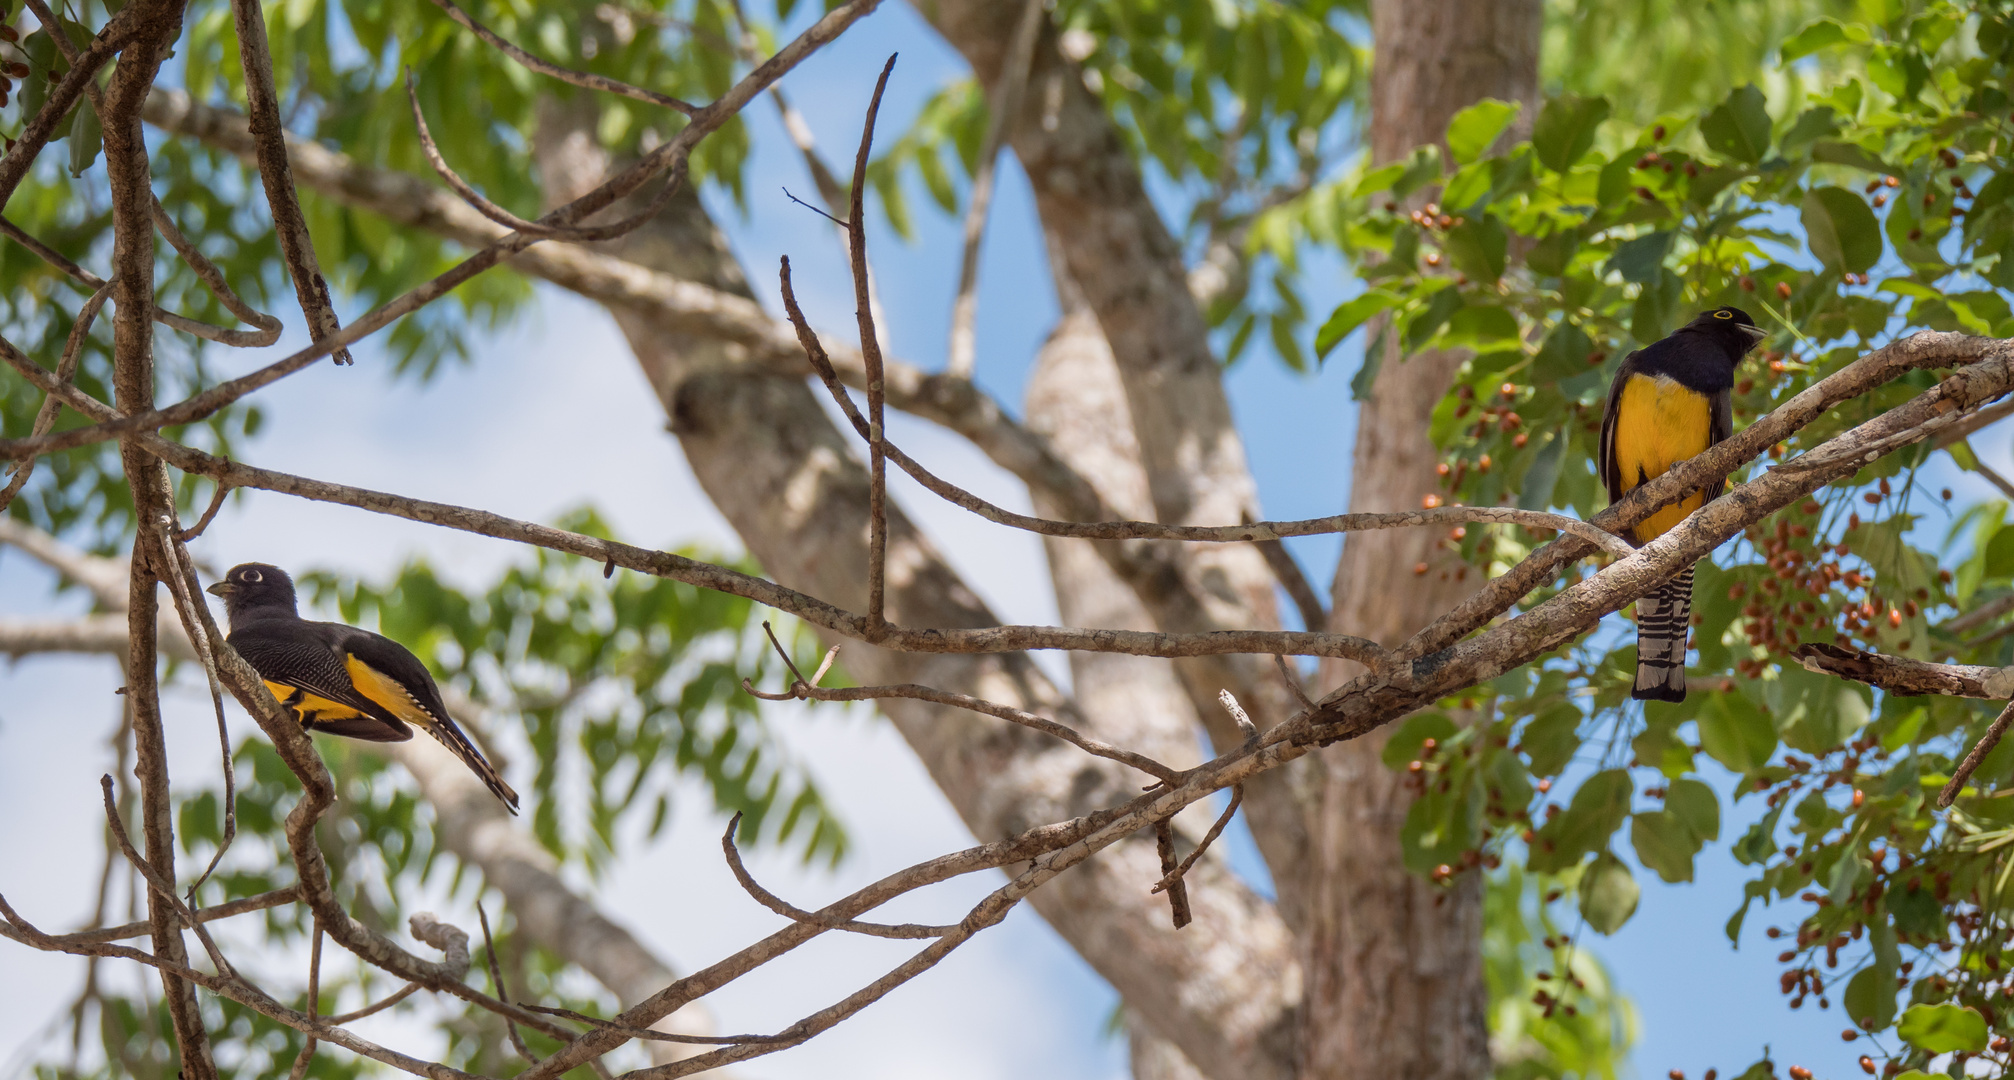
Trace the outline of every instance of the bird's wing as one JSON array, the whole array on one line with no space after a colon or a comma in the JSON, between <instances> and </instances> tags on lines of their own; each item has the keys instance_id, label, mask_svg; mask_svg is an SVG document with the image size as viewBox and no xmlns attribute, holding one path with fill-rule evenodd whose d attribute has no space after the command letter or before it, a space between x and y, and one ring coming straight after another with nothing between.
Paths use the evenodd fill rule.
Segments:
<instances>
[{"instance_id":1,"label":"bird's wing","mask_svg":"<svg viewBox=\"0 0 2014 1080\"><path fill-rule=\"evenodd\" d=\"M1626 494L1622 486L1622 479L1615 458L1615 429L1623 387L1636 372L1641 350L1628 355L1614 377L1606 404L1600 432L1597 462L1598 475L1605 486L1610 504L1617 502Z\"/></svg>"},{"instance_id":2,"label":"bird's wing","mask_svg":"<svg viewBox=\"0 0 2014 1080\"><path fill-rule=\"evenodd\" d=\"M359 691L344 664L342 655L317 625L298 620L265 620L233 632L227 640L258 671L275 695L307 714L314 713L313 728L337 735L371 741L402 741L411 738L411 731L399 718Z\"/></svg>"},{"instance_id":3,"label":"bird's wing","mask_svg":"<svg viewBox=\"0 0 2014 1080\"><path fill-rule=\"evenodd\" d=\"M435 682L423 663L402 645L381 635L337 624L323 624L343 632L339 642L348 676L358 691L404 722L426 730L474 771L487 787L515 813L519 798L449 715Z\"/></svg>"}]
</instances>

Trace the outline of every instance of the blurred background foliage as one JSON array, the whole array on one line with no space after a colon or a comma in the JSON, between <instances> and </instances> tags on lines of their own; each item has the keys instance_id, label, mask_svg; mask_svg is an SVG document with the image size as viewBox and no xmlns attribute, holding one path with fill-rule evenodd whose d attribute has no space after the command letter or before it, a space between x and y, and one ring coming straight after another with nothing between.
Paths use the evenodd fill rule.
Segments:
<instances>
[{"instance_id":1,"label":"blurred background foliage","mask_svg":"<svg viewBox=\"0 0 2014 1080\"><path fill-rule=\"evenodd\" d=\"M2003 2L1560 0L1547 8L1543 104L1533 116L1487 101L1457 116L1441 149L1375 167L1363 155L1372 43L1362 2L1057 0L1058 41L1117 120L1191 258L1227 270L1208 310L1226 365L1259 351L1310 371L1346 337L1371 337L1357 385L1413 350L1463 347L1473 354L1434 425L1447 459L1442 498L1594 513L1602 504L1590 459L1604 388L1623 356L1710 305L1749 308L1774 335L1740 375L1739 425L1874 345L1923 326L2014 337L2014 183L2008 175L2014 16ZM1954 507L1916 481L1933 459L1988 473L1962 440L1895 455L1752 531L1699 568L1694 695L1681 706L1629 704L1630 634L1603 633L1450 703L1491 718L1467 729L1434 711L1407 720L1386 758L1416 782L1407 859L1421 874L1488 876L1487 970L1500 1076L1618 1076L1633 1031L1630 1006L1577 940L1621 926L1636 909L1636 869L1686 881L1704 844L1727 842L1757 876L1730 905L1732 935L1759 902L1778 911L1788 1003L1840 1008L1867 1041L1870 1073L2007 1059L2012 750L1996 752L1952 814L1932 815L1930 799L1991 712L1964 700L1892 698L1808 674L1785 657L1799 640L1842 641L1923 658L2006 665L2014 640L1994 627L2014 606L2014 538L2002 503ZM535 553L480 590L458 591L421 563L380 584L308 574L313 605L405 640L495 729L521 727L540 771L528 804L540 843L590 873L616 859L629 820L647 837L665 824L672 776L696 778L759 837L822 861L844 857L846 835L737 682L776 674L749 604ZM529 148L540 102L574 93L511 66L426 4L289 0L267 6L284 116L292 129L368 163L428 175L398 83L409 68L447 159L491 198L527 216L541 204ZM759 12L722 0L499 0L473 9L492 29L552 60L695 100L708 100L814 7L785 0ZM399 924L407 884L460 877L404 776L357 746L324 741L344 793L326 827L346 904L384 929ZM283 313L292 305L255 181L235 159L169 140L154 159L161 200L252 303ZM959 212L985 125L985 100L967 80L945 86L873 163L869 183L900 230L920 189L941 212ZM453 246L303 192L324 270L350 312L384 301L449 265ZM82 114L9 204L9 218L86 267L106 264L111 240L92 122ZM48 459L10 513L100 552L119 549L133 521L112 448ZM401 377L425 380L532 295L522 278L491 273L393 328L387 338ZM284 769L255 738L239 747L241 835L211 901L284 885L278 819L293 795ZM0 330L35 356L54 357L86 292L13 243L0 243ZM76 1018L100 1053L77 1058L92 1075L164 1076L158 1007L93 985ZM228 5L195 0L171 76L201 101L244 104ZM219 1058L230 1076L270 1075L299 1041L261 1018L220 1005ZM606 997L511 937L506 916L498 942L518 985L587 1010ZM654 147L683 122L605 100L598 136L620 154ZM749 133L738 121L703 143L692 175L740 199ZM26 34L20 51L34 69L0 113L0 132L16 132L60 61L44 34ZM1538 539L1480 527L1448 536L1482 574L1518 560ZM227 326L230 318L171 255L158 266L165 306ZM257 405L237 405L176 436L224 454L260 430ZM1793 453L1931 384L1923 373L1815 425L1778 453ZM469 1019L448 1060L486 1071L509 1063L500 1027ZM208 382L206 350L163 334L164 394ZM187 792L180 829L192 857L217 843L218 792ZM1309 308L1307 277L1344 266L1362 285L1331 313ZM25 431L40 396L0 371L0 425ZM107 393L103 329L85 352L80 384ZM355 970L326 977L324 996L389 990ZM263 931L279 944L305 935L291 915L267 915ZM80 29L103 23L106 0L64 6ZM349 1058L318 1055L311 1076L351 1075Z\"/></svg>"}]
</instances>

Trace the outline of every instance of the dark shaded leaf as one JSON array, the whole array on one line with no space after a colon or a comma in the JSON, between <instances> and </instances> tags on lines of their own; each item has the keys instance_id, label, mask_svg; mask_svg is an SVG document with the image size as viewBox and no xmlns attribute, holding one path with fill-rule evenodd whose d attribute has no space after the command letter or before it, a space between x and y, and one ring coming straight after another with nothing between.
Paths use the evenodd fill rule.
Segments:
<instances>
[{"instance_id":1,"label":"dark shaded leaf","mask_svg":"<svg viewBox=\"0 0 2014 1080\"><path fill-rule=\"evenodd\" d=\"M1771 122L1766 110L1764 95L1751 83L1735 90L1726 100L1700 121L1700 132L1710 148L1725 156L1751 164L1760 162L1769 149Z\"/></svg>"},{"instance_id":2,"label":"dark shaded leaf","mask_svg":"<svg viewBox=\"0 0 2014 1080\"><path fill-rule=\"evenodd\" d=\"M1534 125L1531 142L1539 161L1556 172L1564 172L1592 147L1597 129L1610 113L1610 105L1605 98L1566 94L1547 101Z\"/></svg>"}]
</instances>

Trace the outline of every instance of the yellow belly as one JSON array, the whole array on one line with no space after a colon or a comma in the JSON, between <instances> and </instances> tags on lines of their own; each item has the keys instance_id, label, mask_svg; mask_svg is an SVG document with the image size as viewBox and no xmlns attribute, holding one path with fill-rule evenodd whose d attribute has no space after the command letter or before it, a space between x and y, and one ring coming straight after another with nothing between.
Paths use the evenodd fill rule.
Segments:
<instances>
[{"instance_id":1,"label":"yellow belly","mask_svg":"<svg viewBox=\"0 0 2014 1080\"><path fill-rule=\"evenodd\" d=\"M1674 465L1702 452L1711 444L1711 399L1667 377L1634 375L1622 389L1614 431L1614 454L1624 494L1669 470ZM1636 526L1633 531L1638 543L1648 542L1679 524L1686 516L1703 504L1703 493L1696 492L1675 504L1666 506Z\"/></svg>"},{"instance_id":2,"label":"yellow belly","mask_svg":"<svg viewBox=\"0 0 2014 1080\"><path fill-rule=\"evenodd\" d=\"M266 680L265 684L269 691L283 704L295 710L304 721L311 715L318 720L333 720L359 717L365 715L354 707L332 701L288 685Z\"/></svg>"}]
</instances>

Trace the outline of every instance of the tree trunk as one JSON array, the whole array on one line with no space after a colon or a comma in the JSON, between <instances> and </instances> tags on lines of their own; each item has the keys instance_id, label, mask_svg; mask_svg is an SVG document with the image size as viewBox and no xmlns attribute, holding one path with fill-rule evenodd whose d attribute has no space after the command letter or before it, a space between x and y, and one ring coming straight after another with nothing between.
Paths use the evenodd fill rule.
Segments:
<instances>
[{"instance_id":1,"label":"tree trunk","mask_svg":"<svg viewBox=\"0 0 2014 1080\"><path fill-rule=\"evenodd\" d=\"M1411 799L1378 758L1390 728L1320 754L1328 776L1314 830L1318 888L1303 961L1308 980L1303 1077L1378 1075L1472 1080L1489 1074L1485 988L1481 957L1482 895L1480 872L1461 873L1451 888L1433 885L1404 869L1398 835ZM1400 159L1418 145L1441 142L1452 114L1484 96L1525 103L1525 129L1535 106L1542 5L1536 0L1459 0L1443 3L1374 0L1371 142L1375 161ZM1466 596L1480 580L1461 565L1437 529L1362 532L1347 537L1333 587L1332 629L1395 645ZM1350 510L1391 511L1419 506L1423 495L1439 491L1438 452L1427 436L1431 415L1466 356L1440 351L1404 359L1389 353L1359 414ZM1332 663L1326 673L1332 683L1344 673ZM1392 573L1401 573L1407 587L1393 589Z\"/></svg>"}]
</instances>

